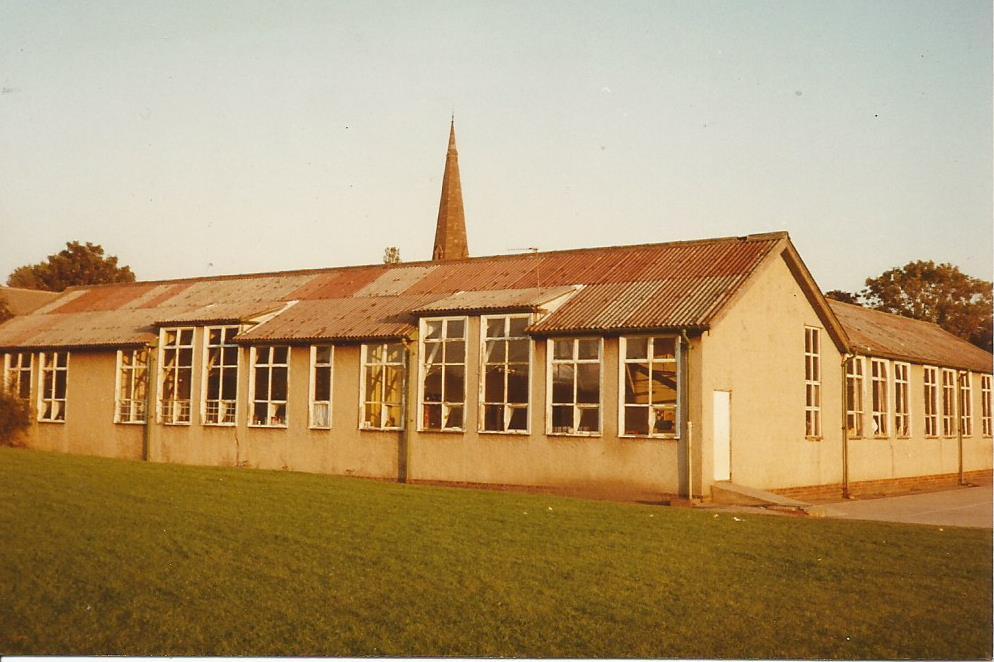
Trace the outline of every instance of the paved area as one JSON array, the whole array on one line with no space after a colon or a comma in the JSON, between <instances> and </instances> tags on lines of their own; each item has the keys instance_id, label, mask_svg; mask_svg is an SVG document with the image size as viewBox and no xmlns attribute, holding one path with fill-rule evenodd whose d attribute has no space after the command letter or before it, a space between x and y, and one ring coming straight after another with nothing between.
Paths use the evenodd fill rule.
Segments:
<instances>
[{"instance_id":1,"label":"paved area","mask_svg":"<svg viewBox=\"0 0 994 662\"><path fill-rule=\"evenodd\" d=\"M991 483L983 485L924 493L822 504L820 511L825 517L952 526L991 528L994 517L994 493Z\"/></svg>"}]
</instances>

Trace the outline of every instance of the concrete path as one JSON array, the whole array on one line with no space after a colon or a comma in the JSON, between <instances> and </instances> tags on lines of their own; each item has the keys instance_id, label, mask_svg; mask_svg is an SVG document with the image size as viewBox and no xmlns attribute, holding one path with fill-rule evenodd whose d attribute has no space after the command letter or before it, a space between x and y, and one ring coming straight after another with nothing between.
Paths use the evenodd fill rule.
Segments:
<instances>
[{"instance_id":1,"label":"concrete path","mask_svg":"<svg viewBox=\"0 0 994 662\"><path fill-rule=\"evenodd\" d=\"M824 517L953 526L991 528L994 515L994 492L989 482L985 485L925 493L823 504L819 511Z\"/></svg>"}]
</instances>

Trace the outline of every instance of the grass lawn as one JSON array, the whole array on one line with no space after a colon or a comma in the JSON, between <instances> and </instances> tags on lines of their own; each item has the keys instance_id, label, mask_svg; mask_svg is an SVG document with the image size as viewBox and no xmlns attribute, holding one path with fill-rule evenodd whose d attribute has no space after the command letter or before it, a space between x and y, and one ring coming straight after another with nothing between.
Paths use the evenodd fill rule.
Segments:
<instances>
[{"instance_id":1,"label":"grass lawn","mask_svg":"<svg viewBox=\"0 0 994 662\"><path fill-rule=\"evenodd\" d=\"M889 658L991 658L992 649L992 547L990 531L760 516L726 514L539 496L413 486L304 474L146 464L0 448L0 653L19 654L523 656Z\"/></svg>"}]
</instances>

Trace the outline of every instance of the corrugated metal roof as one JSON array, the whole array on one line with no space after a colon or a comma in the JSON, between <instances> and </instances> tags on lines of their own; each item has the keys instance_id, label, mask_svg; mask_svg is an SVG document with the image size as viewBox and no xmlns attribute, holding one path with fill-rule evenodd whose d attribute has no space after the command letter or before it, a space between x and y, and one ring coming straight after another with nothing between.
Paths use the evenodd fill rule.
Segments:
<instances>
[{"instance_id":1,"label":"corrugated metal roof","mask_svg":"<svg viewBox=\"0 0 994 662\"><path fill-rule=\"evenodd\" d=\"M541 310L542 306L561 297L576 293L577 287L561 286L550 288L536 288L468 291L458 292L430 303L411 312L418 314L436 314L466 312L531 311Z\"/></svg>"},{"instance_id":2,"label":"corrugated metal roof","mask_svg":"<svg viewBox=\"0 0 994 662\"><path fill-rule=\"evenodd\" d=\"M174 325L195 325L228 322L245 322L279 310L288 304L281 301L262 302L230 303L212 304L187 311L169 313L162 311L163 315L155 320L154 325L158 327Z\"/></svg>"},{"instance_id":3,"label":"corrugated metal roof","mask_svg":"<svg viewBox=\"0 0 994 662\"><path fill-rule=\"evenodd\" d=\"M857 353L887 358L905 360L916 363L964 369L990 373L993 368L994 356L978 347L944 330L935 324L865 308L860 306L829 300L829 304L849 336Z\"/></svg>"},{"instance_id":4,"label":"corrugated metal roof","mask_svg":"<svg viewBox=\"0 0 994 662\"><path fill-rule=\"evenodd\" d=\"M8 349L15 348L31 349L118 346L144 344L157 338L152 323L154 316L160 313L153 310L129 310L125 311L103 311L72 313L56 313L15 317L0 326L0 348Z\"/></svg>"},{"instance_id":5,"label":"corrugated metal roof","mask_svg":"<svg viewBox=\"0 0 994 662\"><path fill-rule=\"evenodd\" d=\"M14 315L22 315L30 313L50 303L60 295L58 293L46 291L0 286L0 301L5 301L10 312Z\"/></svg>"}]
</instances>

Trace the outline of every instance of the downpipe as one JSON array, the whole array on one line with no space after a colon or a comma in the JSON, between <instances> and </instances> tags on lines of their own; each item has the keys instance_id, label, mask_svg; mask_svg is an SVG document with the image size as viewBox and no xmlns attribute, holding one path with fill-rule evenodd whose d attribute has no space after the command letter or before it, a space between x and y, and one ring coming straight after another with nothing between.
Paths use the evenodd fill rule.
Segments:
<instances>
[{"instance_id":1,"label":"downpipe","mask_svg":"<svg viewBox=\"0 0 994 662\"><path fill-rule=\"evenodd\" d=\"M689 416L689 359L691 348L690 339L687 333L687 329L683 328L680 332L681 347L680 351L680 413L681 423L686 436L687 496L688 500L693 500L693 426Z\"/></svg>"},{"instance_id":2,"label":"downpipe","mask_svg":"<svg viewBox=\"0 0 994 662\"><path fill-rule=\"evenodd\" d=\"M848 387L847 366L850 355L843 353L841 368L842 381L842 396L841 400L842 404L841 428L842 440L842 495L844 499L851 499L849 485L848 420L847 421L849 408L848 395Z\"/></svg>"}]
</instances>

